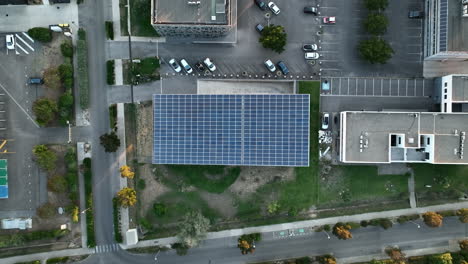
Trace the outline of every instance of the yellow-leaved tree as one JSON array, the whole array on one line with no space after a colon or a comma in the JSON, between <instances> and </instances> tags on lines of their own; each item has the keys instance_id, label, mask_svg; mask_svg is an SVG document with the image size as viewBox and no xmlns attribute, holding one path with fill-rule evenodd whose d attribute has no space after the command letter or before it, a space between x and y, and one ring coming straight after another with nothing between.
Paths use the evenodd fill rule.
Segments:
<instances>
[{"instance_id":1,"label":"yellow-leaved tree","mask_svg":"<svg viewBox=\"0 0 468 264\"><path fill-rule=\"evenodd\" d=\"M124 177L131 179L133 179L135 174L131 169L129 166L125 165L123 165L120 169L121 176Z\"/></svg>"},{"instance_id":2,"label":"yellow-leaved tree","mask_svg":"<svg viewBox=\"0 0 468 264\"><path fill-rule=\"evenodd\" d=\"M137 201L136 192L135 190L131 188L125 187L117 193L117 198L119 202L119 204L123 207L127 207L135 205L136 201Z\"/></svg>"}]
</instances>

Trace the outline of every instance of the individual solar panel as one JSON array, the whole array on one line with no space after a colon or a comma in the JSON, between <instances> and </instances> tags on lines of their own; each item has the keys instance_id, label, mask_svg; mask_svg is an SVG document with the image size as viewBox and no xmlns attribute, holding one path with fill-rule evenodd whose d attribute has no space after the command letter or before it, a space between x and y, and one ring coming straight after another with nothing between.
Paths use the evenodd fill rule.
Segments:
<instances>
[{"instance_id":1,"label":"individual solar panel","mask_svg":"<svg viewBox=\"0 0 468 264\"><path fill-rule=\"evenodd\" d=\"M154 124L153 164L231 165L272 166L309 166L309 95L286 94L282 95L274 95L153 95L153 101L154 113L153 118Z\"/></svg>"},{"instance_id":2,"label":"individual solar panel","mask_svg":"<svg viewBox=\"0 0 468 264\"><path fill-rule=\"evenodd\" d=\"M439 19L440 17L439 24L439 51L447 51L447 45L448 25L448 0L440 0L440 14Z\"/></svg>"}]
</instances>

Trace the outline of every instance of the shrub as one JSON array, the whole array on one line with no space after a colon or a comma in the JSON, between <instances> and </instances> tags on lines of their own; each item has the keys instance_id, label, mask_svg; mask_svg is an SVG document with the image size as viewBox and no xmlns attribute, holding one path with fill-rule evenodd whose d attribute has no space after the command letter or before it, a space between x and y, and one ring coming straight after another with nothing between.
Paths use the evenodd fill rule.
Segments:
<instances>
[{"instance_id":1,"label":"shrub","mask_svg":"<svg viewBox=\"0 0 468 264\"><path fill-rule=\"evenodd\" d=\"M153 208L153 212L154 210L155 215L160 216L164 216L166 214L167 210L167 206L165 204L161 203L154 203Z\"/></svg>"},{"instance_id":2,"label":"shrub","mask_svg":"<svg viewBox=\"0 0 468 264\"><path fill-rule=\"evenodd\" d=\"M397 218L397 222L401 224L409 221L413 221L419 219L420 217L420 216L416 214L414 215L404 215L400 216Z\"/></svg>"},{"instance_id":3,"label":"shrub","mask_svg":"<svg viewBox=\"0 0 468 264\"><path fill-rule=\"evenodd\" d=\"M111 21L105 21L105 27L107 38L108 39L112 40L114 39L114 35L113 22Z\"/></svg>"},{"instance_id":4,"label":"shrub","mask_svg":"<svg viewBox=\"0 0 468 264\"><path fill-rule=\"evenodd\" d=\"M59 71L57 68L51 67L44 71L44 82L47 87L55 90L59 90L62 86L62 84L60 76Z\"/></svg>"},{"instance_id":5,"label":"shrub","mask_svg":"<svg viewBox=\"0 0 468 264\"><path fill-rule=\"evenodd\" d=\"M140 191L141 190L145 189L146 185L145 180L143 179L139 179L137 183L137 187Z\"/></svg>"},{"instance_id":6,"label":"shrub","mask_svg":"<svg viewBox=\"0 0 468 264\"><path fill-rule=\"evenodd\" d=\"M50 99L46 98L40 98L33 103L33 111L36 116L36 121L37 121L39 125L44 126L55 118L55 114L57 113L58 109L56 103Z\"/></svg>"},{"instance_id":7,"label":"shrub","mask_svg":"<svg viewBox=\"0 0 468 264\"><path fill-rule=\"evenodd\" d=\"M362 220L360 223L361 226L363 227L367 227L369 224L369 222L365 220Z\"/></svg>"},{"instance_id":8,"label":"shrub","mask_svg":"<svg viewBox=\"0 0 468 264\"><path fill-rule=\"evenodd\" d=\"M72 58L73 56L73 46L71 42L70 41L66 41L62 43L60 47L61 48L61 52L64 57Z\"/></svg>"},{"instance_id":9,"label":"shrub","mask_svg":"<svg viewBox=\"0 0 468 264\"><path fill-rule=\"evenodd\" d=\"M327 224L323 226L323 230L329 232L327 231L331 231L331 226Z\"/></svg>"},{"instance_id":10,"label":"shrub","mask_svg":"<svg viewBox=\"0 0 468 264\"><path fill-rule=\"evenodd\" d=\"M459 209L456 213L457 216L459 216L459 220L463 223L468 223L468 209L466 208L461 208L463 209Z\"/></svg>"},{"instance_id":11,"label":"shrub","mask_svg":"<svg viewBox=\"0 0 468 264\"><path fill-rule=\"evenodd\" d=\"M52 36L51 31L47 28L40 27L36 27L28 30L28 35L32 38L38 41L43 42L49 42L52 40Z\"/></svg>"},{"instance_id":12,"label":"shrub","mask_svg":"<svg viewBox=\"0 0 468 264\"><path fill-rule=\"evenodd\" d=\"M122 189L117 193L117 198L120 206L124 207L128 207L133 206L136 204L137 200L136 192L134 189L127 187L126 187Z\"/></svg>"},{"instance_id":13,"label":"shrub","mask_svg":"<svg viewBox=\"0 0 468 264\"><path fill-rule=\"evenodd\" d=\"M57 258L53 258L47 259L46 264L54 264L67 263L69 259L69 257L55 257Z\"/></svg>"},{"instance_id":14,"label":"shrub","mask_svg":"<svg viewBox=\"0 0 468 264\"><path fill-rule=\"evenodd\" d=\"M115 152L119 148L121 144L120 140L114 131L110 133L107 133L100 136L100 142L103 147L104 147L106 153L107 152Z\"/></svg>"},{"instance_id":15,"label":"shrub","mask_svg":"<svg viewBox=\"0 0 468 264\"><path fill-rule=\"evenodd\" d=\"M379 220L379 224L382 228L387 229L391 228L393 225L392 221L388 219L384 218L383 218Z\"/></svg>"},{"instance_id":16,"label":"shrub","mask_svg":"<svg viewBox=\"0 0 468 264\"><path fill-rule=\"evenodd\" d=\"M107 84L110 85L114 85L115 83L115 61L113 60L108 60L106 64L107 70Z\"/></svg>"},{"instance_id":17,"label":"shrub","mask_svg":"<svg viewBox=\"0 0 468 264\"><path fill-rule=\"evenodd\" d=\"M70 90L73 86L73 66L69 63L63 63L65 64L60 65L58 69L59 75L65 89Z\"/></svg>"},{"instance_id":18,"label":"shrub","mask_svg":"<svg viewBox=\"0 0 468 264\"><path fill-rule=\"evenodd\" d=\"M37 215L41 218L47 219L55 216L57 212L56 207L54 206L50 203L45 203L45 204L38 208L37 209Z\"/></svg>"},{"instance_id":19,"label":"shrub","mask_svg":"<svg viewBox=\"0 0 468 264\"><path fill-rule=\"evenodd\" d=\"M119 218L120 218L120 212L117 198L114 197L112 201L113 201L113 212L114 230L114 234L115 240L119 243L121 243L123 240L122 234L121 234Z\"/></svg>"},{"instance_id":20,"label":"shrub","mask_svg":"<svg viewBox=\"0 0 468 264\"><path fill-rule=\"evenodd\" d=\"M81 40L86 40L86 32L83 28L79 28L78 33L78 39Z\"/></svg>"},{"instance_id":21,"label":"shrub","mask_svg":"<svg viewBox=\"0 0 468 264\"><path fill-rule=\"evenodd\" d=\"M67 191L68 189L68 184L66 180L63 176L59 175L55 175L55 176L49 178L47 184L48 190L53 191L51 192L63 193Z\"/></svg>"},{"instance_id":22,"label":"shrub","mask_svg":"<svg viewBox=\"0 0 468 264\"><path fill-rule=\"evenodd\" d=\"M295 263L298 264L309 264L313 263L312 259L309 257L301 257L303 258L299 258L295 260Z\"/></svg>"},{"instance_id":23,"label":"shrub","mask_svg":"<svg viewBox=\"0 0 468 264\"><path fill-rule=\"evenodd\" d=\"M442 224L443 220L443 216L435 212L427 212L423 214L423 216L424 222L430 227L440 227Z\"/></svg>"},{"instance_id":24,"label":"shrub","mask_svg":"<svg viewBox=\"0 0 468 264\"><path fill-rule=\"evenodd\" d=\"M110 128L114 130L116 128L117 124L117 105L115 104L113 104L109 106L109 112Z\"/></svg>"},{"instance_id":25,"label":"shrub","mask_svg":"<svg viewBox=\"0 0 468 264\"><path fill-rule=\"evenodd\" d=\"M47 146L43 145L35 145L32 151L39 166L39 167L48 171L51 171L55 169L56 165L55 163L57 159L56 153L48 148Z\"/></svg>"},{"instance_id":26,"label":"shrub","mask_svg":"<svg viewBox=\"0 0 468 264\"><path fill-rule=\"evenodd\" d=\"M464 240L459 241L459 245L461 250L464 251L468 251L468 239Z\"/></svg>"},{"instance_id":27,"label":"shrub","mask_svg":"<svg viewBox=\"0 0 468 264\"><path fill-rule=\"evenodd\" d=\"M333 228L333 234L339 238L344 240L351 239L352 237L352 235L350 231L351 227L340 222L336 224L335 225Z\"/></svg>"}]
</instances>

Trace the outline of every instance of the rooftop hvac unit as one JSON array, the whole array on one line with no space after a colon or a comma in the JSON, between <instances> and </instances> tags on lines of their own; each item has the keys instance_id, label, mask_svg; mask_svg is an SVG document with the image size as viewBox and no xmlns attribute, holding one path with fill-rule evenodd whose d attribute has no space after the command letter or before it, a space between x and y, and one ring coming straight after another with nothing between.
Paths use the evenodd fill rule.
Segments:
<instances>
[{"instance_id":1,"label":"rooftop hvac unit","mask_svg":"<svg viewBox=\"0 0 468 264\"><path fill-rule=\"evenodd\" d=\"M408 138L408 142L409 144L413 144L414 142L414 138Z\"/></svg>"}]
</instances>

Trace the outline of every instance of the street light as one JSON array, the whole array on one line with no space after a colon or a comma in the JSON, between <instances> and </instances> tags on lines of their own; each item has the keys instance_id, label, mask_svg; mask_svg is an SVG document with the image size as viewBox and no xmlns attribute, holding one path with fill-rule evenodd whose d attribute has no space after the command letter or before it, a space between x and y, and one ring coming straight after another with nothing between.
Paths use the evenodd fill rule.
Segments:
<instances>
[{"instance_id":1,"label":"street light","mask_svg":"<svg viewBox=\"0 0 468 264\"><path fill-rule=\"evenodd\" d=\"M158 259L157 256L159 255L160 251L159 249L154 258L154 259L156 263Z\"/></svg>"},{"instance_id":2,"label":"street light","mask_svg":"<svg viewBox=\"0 0 468 264\"><path fill-rule=\"evenodd\" d=\"M81 214L83 214L87 211L91 209L91 207L86 209L82 211L81 210Z\"/></svg>"},{"instance_id":3,"label":"street light","mask_svg":"<svg viewBox=\"0 0 468 264\"><path fill-rule=\"evenodd\" d=\"M68 126L69 130L68 132L69 136L68 143L69 144L72 142L71 137L71 125L68 119L66 122Z\"/></svg>"},{"instance_id":4,"label":"street light","mask_svg":"<svg viewBox=\"0 0 468 264\"><path fill-rule=\"evenodd\" d=\"M421 226L415 222L410 220L408 221L416 225L418 229L422 227Z\"/></svg>"},{"instance_id":5,"label":"street light","mask_svg":"<svg viewBox=\"0 0 468 264\"><path fill-rule=\"evenodd\" d=\"M324 230L321 230L327 235L327 239L330 239L330 237L328 233Z\"/></svg>"}]
</instances>

